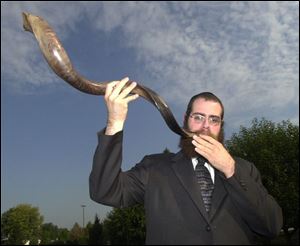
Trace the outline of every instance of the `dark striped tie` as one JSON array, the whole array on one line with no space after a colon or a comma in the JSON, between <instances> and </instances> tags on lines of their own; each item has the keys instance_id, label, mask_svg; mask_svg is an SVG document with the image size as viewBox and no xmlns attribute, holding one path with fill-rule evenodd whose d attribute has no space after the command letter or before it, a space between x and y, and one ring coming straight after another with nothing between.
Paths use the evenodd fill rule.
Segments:
<instances>
[{"instance_id":1,"label":"dark striped tie","mask_svg":"<svg viewBox=\"0 0 300 246\"><path fill-rule=\"evenodd\" d=\"M209 212L211 206L211 202L212 194L214 189L214 185L212 181L211 176L208 170L204 165L205 163L205 161L202 157L198 158L198 163L196 166L195 170L196 174L197 182L200 186L202 198L203 198L204 204L207 212Z\"/></svg>"}]
</instances>

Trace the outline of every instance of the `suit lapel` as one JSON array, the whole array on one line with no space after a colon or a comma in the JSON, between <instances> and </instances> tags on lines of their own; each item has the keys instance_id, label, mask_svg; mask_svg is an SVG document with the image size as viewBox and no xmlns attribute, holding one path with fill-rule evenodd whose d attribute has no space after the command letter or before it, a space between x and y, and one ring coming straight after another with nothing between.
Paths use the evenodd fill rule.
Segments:
<instances>
[{"instance_id":1,"label":"suit lapel","mask_svg":"<svg viewBox=\"0 0 300 246\"><path fill-rule=\"evenodd\" d=\"M175 174L197 207L201 213L205 220L209 221L208 213L206 212L203 201L201 196L200 189L197 183L193 166L190 160L184 156L182 152L178 152L175 156L173 160L173 163L172 168Z\"/></svg>"}]
</instances>

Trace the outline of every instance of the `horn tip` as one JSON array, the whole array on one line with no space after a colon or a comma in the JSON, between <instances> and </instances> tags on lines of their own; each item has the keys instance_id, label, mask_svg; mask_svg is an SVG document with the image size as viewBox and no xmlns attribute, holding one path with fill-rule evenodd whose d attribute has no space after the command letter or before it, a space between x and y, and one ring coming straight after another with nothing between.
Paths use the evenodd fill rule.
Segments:
<instances>
[{"instance_id":1,"label":"horn tip","mask_svg":"<svg viewBox=\"0 0 300 246\"><path fill-rule=\"evenodd\" d=\"M30 14L26 12L22 12L23 22L23 27L25 31L28 31L32 32L32 29L30 24L29 19Z\"/></svg>"}]
</instances>

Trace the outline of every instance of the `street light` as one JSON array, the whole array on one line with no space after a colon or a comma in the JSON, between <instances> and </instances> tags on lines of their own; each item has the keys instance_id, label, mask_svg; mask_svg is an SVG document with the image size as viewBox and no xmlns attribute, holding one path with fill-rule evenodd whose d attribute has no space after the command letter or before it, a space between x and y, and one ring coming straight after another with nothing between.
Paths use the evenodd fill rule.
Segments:
<instances>
[{"instance_id":1,"label":"street light","mask_svg":"<svg viewBox=\"0 0 300 246\"><path fill-rule=\"evenodd\" d=\"M83 209L83 229L84 227L84 207L85 209L86 205L81 205L81 206Z\"/></svg>"}]
</instances>

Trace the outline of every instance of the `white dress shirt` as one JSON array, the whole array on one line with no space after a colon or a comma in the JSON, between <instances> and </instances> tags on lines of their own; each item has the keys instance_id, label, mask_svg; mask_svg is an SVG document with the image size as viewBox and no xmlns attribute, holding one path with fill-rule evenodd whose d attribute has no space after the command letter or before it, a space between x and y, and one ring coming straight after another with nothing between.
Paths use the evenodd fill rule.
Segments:
<instances>
[{"instance_id":1,"label":"white dress shirt","mask_svg":"<svg viewBox=\"0 0 300 246\"><path fill-rule=\"evenodd\" d=\"M211 176L212 180L213 184L214 183L215 173L214 169L209 163L205 162L204 166L207 168ZM195 168L198 163L198 159L195 157L191 159L193 160L192 161L194 170L195 170Z\"/></svg>"}]
</instances>

